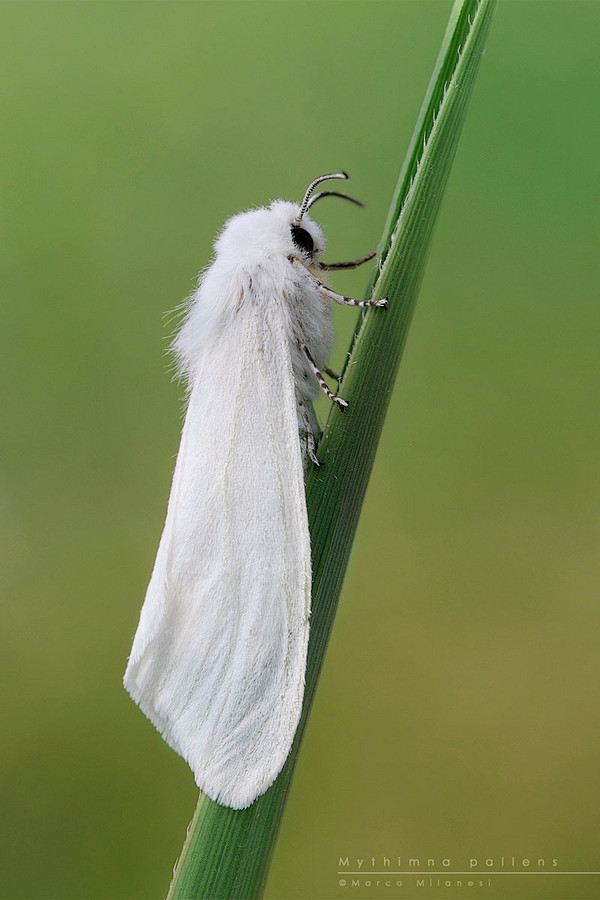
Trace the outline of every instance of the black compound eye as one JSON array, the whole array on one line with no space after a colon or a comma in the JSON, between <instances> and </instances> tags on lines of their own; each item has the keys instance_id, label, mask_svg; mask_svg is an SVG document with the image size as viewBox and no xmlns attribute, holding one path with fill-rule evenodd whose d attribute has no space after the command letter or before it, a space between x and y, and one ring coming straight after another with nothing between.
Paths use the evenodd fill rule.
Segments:
<instances>
[{"instance_id":1,"label":"black compound eye","mask_svg":"<svg viewBox=\"0 0 600 900\"><path fill-rule=\"evenodd\" d=\"M308 253L312 253L314 249L314 243L312 238L308 231L298 226L292 226L291 229L292 238L295 245L301 250Z\"/></svg>"}]
</instances>

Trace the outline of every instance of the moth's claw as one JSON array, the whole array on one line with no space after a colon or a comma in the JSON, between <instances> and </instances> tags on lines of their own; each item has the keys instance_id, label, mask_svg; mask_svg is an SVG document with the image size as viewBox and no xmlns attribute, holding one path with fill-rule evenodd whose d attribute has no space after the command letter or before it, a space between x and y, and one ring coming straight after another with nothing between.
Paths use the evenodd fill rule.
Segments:
<instances>
[{"instance_id":1,"label":"moth's claw","mask_svg":"<svg viewBox=\"0 0 600 900\"><path fill-rule=\"evenodd\" d=\"M310 460L311 460L315 467L319 467L323 464L321 463L320 463L313 450L308 450Z\"/></svg>"}]
</instances>

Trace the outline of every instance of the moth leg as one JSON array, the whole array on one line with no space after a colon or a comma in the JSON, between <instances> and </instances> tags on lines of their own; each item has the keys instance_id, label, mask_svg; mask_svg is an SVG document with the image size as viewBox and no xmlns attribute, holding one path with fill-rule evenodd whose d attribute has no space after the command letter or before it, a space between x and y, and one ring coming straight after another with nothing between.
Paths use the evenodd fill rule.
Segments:
<instances>
[{"instance_id":1,"label":"moth leg","mask_svg":"<svg viewBox=\"0 0 600 900\"><path fill-rule=\"evenodd\" d=\"M349 269L353 269L374 258L376 254L375 249L362 257L350 262L330 263L321 262L320 266L323 270L327 271Z\"/></svg>"},{"instance_id":2,"label":"moth leg","mask_svg":"<svg viewBox=\"0 0 600 900\"><path fill-rule=\"evenodd\" d=\"M324 372L338 383L338 386L341 379L341 375L338 374L333 371L328 367L324 367Z\"/></svg>"},{"instance_id":3,"label":"moth leg","mask_svg":"<svg viewBox=\"0 0 600 900\"><path fill-rule=\"evenodd\" d=\"M348 406L347 401L331 392L322 374L313 359L307 347L302 344L301 348L321 388L326 396L333 402L337 404L342 411Z\"/></svg>"},{"instance_id":4,"label":"moth leg","mask_svg":"<svg viewBox=\"0 0 600 900\"><path fill-rule=\"evenodd\" d=\"M372 307L387 308L388 304L387 298L382 298L378 300L358 300L341 295L326 286L317 279L315 279L319 289L322 294L340 304L359 307Z\"/></svg>"},{"instance_id":5,"label":"moth leg","mask_svg":"<svg viewBox=\"0 0 600 900\"><path fill-rule=\"evenodd\" d=\"M316 467L318 467L322 465L317 458L315 452L315 440L310 420L303 402L298 392L297 393L297 402L298 406L304 426L306 436L307 452L310 459Z\"/></svg>"},{"instance_id":6,"label":"moth leg","mask_svg":"<svg viewBox=\"0 0 600 900\"><path fill-rule=\"evenodd\" d=\"M388 304L387 298L382 298L378 300L358 300L341 295L324 285L296 255L289 255L288 259L292 265L303 265L310 276L316 283L318 288L322 295L340 304L358 307L374 307L387 308Z\"/></svg>"}]
</instances>

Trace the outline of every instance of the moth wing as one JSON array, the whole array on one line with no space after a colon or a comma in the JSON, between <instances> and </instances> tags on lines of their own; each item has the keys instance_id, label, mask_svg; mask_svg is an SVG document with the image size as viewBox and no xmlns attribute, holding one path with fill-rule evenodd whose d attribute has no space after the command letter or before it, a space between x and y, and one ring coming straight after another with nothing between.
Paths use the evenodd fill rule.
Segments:
<instances>
[{"instance_id":1,"label":"moth wing","mask_svg":"<svg viewBox=\"0 0 600 900\"><path fill-rule=\"evenodd\" d=\"M303 698L310 604L310 547L294 386L283 298L263 298L260 308L248 287L236 312L220 333L216 333L192 378L189 401L162 538L125 676L125 686L168 743L188 761L200 788L218 803L243 809L270 786L286 761L298 723Z\"/></svg>"}]
</instances>

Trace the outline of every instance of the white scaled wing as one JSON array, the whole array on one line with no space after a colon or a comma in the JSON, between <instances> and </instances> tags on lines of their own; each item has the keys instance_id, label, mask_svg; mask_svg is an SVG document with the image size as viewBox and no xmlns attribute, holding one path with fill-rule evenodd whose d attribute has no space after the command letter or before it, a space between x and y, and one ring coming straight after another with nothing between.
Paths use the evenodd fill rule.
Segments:
<instances>
[{"instance_id":1,"label":"white scaled wing","mask_svg":"<svg viewBox=\"0 0 600 900\"><path fill-rule=\"evenodd\" d=\"M287 315L283 297L262 297L260 307L249 283L226 324L214 329L191 376L191 391L162 539L125 676L125 687L168 742L191 765L199 788L216 802L243 809L272 784L286 760L298 723L303 698L310 601L310 548L294 386L287 333Z\"/></svg>"}]
</instances>

